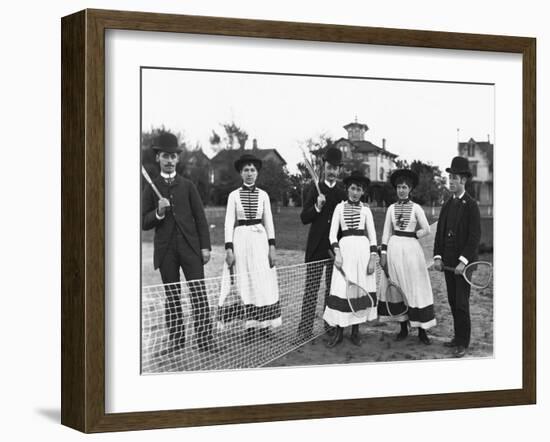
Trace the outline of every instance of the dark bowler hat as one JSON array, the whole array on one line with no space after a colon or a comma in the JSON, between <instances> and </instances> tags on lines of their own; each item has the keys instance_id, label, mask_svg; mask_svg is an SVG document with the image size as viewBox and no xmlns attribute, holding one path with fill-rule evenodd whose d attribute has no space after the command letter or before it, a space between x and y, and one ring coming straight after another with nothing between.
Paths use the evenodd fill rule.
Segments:
<instances>
[{"instance_id":1,"label":"dark bowler hat","mask_svg":"<svg viewBox=\"0 0 550 442\"><path fill-rule=\"evenodd\" d=\"M390 179L391 184L395 187L398 185L396 183L399 178L404 177L411 182L412 189L418 185L419 179L418 175L413 171L409 169L397 169L391 174Z\"/></svg>"},{"instance_id":2,"label":"dark bowler hat","mask_svg":"<svg viewBox=\"0 0 550 442\"><path fill-rule=\"evenodd\" d=\"M167 132L163 132L153 138L152 148L155 150L170 153L178 153L182 151L182 148L178 146L178 142L177 138L174 134Z\"/></svg>"},{"instance_id":3,"label":"dark bowler hat","mask_svg":"<svg viewBox=\"0 0 550 442\"><path fill-rule=\"evenodd\" d=\"M259 172L262 166L262 161L253 155L251 154L242 154L241 157L234 162L235 169L240 173L243 166L247 164L253 164L256 168Z\"/></svg>"},{"instance_id":4,"label":"dark bowler hat","mask_svg":"<svg viewBox=\"0 0 550 442\"><path fill-rule=\"evenodd\" d=\"M364 174L358 170L354 170L349 176L343 179L344 184L346 188L350 185L354 183L360 185L363 189L364 191L370 184L370 179L364 176Z\"/></svg>"},{"instance_id":5,"label":"dark bowler hat","mask_svg":"<svg viewBox=\"0 0 550 442\"><path fill-rule=\"evenodd\" d=\"M470 170L469 165L468 159L463 157L457 156L452 159L451 167L446 169L446 172L454 174L463 175L470 177L473 175Z\"/></svg>"},{"instance_id":6,"label":"dark bowler hat","mask_svg":"<svg viewBox=\"0 0 550 442\"><path fill-rule=\"evenodd\" d=\"M341 166L342 164L342 152L338 149L334 147L329 147L326 151L323 157L323 160L330 163L332 165L336 167Z\"/></svg>"}]
</instances>

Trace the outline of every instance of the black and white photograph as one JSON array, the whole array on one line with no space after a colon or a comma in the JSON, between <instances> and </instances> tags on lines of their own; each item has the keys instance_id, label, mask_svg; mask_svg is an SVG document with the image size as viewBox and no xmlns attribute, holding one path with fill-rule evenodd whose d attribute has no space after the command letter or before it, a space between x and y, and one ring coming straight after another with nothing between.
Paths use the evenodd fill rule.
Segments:
<instances>
[{"instance_id":1,"label":"black and white photograph","mask_svg":"<svg viewBox=\"0 0 550 442\"><path fill-rule=\"evenodd\" d=\"M493 357L493 173L495 138L495 84L442 81L437 79L352 77L284 72L254 72L147 66L140 71L141 164L136 167L141 190L141 374L389 362Z\"/></svg>"}]
</instances>

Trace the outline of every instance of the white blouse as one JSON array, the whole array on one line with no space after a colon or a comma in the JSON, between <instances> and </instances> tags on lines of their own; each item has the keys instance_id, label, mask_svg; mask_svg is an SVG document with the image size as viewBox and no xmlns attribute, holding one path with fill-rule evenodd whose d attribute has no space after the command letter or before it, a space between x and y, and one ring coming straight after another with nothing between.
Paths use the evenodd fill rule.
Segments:
<instances>
[{"instance_id":1,"label":"white blouse","mask_svg":"<svg viewBox=\"0 0 550 442\"><path fill-rule=\"evenodd\" d=\"M428 223L427 218L421 206L410 201L404 204L398 203L392 204L387 210L382 238L382 244L387 246L389 239L395 231L416 232L416 237L420 238L429 234L431 229ZM419 225L421 229L416 230L417 225Z\"/></svg>"},{"instance_id":2,"label":"white blouse","mask_svg":"<svg viewBox=\"0 0 550 442\"><path fill-rule=\"evenodd\" d=\"M238 220L260 220L265 228L270 244L274 244L275 237L275 233L270 200L268 194L264 191L256 187L252 190L244 190L242 186L231 192L228 197L225 220L225 241L226 245L233 242L233 234Z\"/></svg>"},{"instance_id":3,"label":"white blouse","mask_svg":"<svg viewBox=\"0 0 550 442\"><path fill-rule=\"evenodd\" d=\"M376 253L377 244L376 233L373 216L369 207L361 202L360 206L351 205L346 201L342 201L335 207L330 228L329 239L332 246L337 246L337 237L339 229L343 231L352 230L365 230L365 235L369 241L371 253Z\"/></svg>"}]
</instances>

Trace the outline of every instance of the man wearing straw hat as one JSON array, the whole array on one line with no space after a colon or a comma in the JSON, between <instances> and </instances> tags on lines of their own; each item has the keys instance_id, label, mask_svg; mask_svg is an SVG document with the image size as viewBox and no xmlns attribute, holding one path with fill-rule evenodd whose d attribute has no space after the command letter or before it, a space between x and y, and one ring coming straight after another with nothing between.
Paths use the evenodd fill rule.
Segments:
<instances>
[{"instance_id":1,"label":"man wearing straw hat","mask_svg":"<svg viewBox=\"0 0 550 442\"><path fill-rule=\"evenodd\" d=\"M442 271L444 266L455 267L454 272L445 270L445 278L449 304L451 309L454 325L454 337L443 345L453 349L454 356L459 358L465 355L470 342L471 326L469 302L470 294L470 287L462 276L465 266L470 262L476 261L481 233L479 208L476 202L465 190L465 185L468 179L472 176L467 159L462 157L454 157L451 163L451 167L446 169L449 174L449 185L452 196L442 207L437 227L434 246L434 269Z\"/></svg>"},{"instance_id":2,"label":"man wearing straw hat","mask_svg":"<svg viewBox=\"0 0 550 442\"><path fill-rule=\"evenodd\" d=\"M330 146L323 157L323 171L324 181L319 183L320 194L314 184L309 188L304 199L301 217L303 224L311 224L307 240L305 261L307 264L305 288L301 312L301 317L296 338L297 341L307 340L312 337L313 326L319 289L324 267L325 271L325 285L324 306L329 293L333 267L331 261L322 266L314 262L321 260L326 260L330 258L329 252L330 248L329 234L332 217L336 205L347 198L346 190L337 180L342 168L342 154L340 150ZM329 325L325 324L326 329Z\"/></svg>"},{"instance_id":3,"label":"man wearing straw hat","mask_svg":"<svg viewBox=\"0 0 550 442\"><path fill-rule=\"evenodd\" d=\"M142 197L142 228L146 230L155 229L154 244L154 268L160 271L166 294L165 309L165 319L172 351L184 349L185 339L184 318L181 301L180 267L183 271L189 290L195 333L199 351L214 350L208 300L204 283L204 272L203 265L209 261L211 246L208 226L203 206L198 192L193 183L175 172L179 161L181 149L175 135L164 132L155 137L152 147L156 152L156 160L160 167L160 175L144 191Z\"/></svg>"}]
</instances>

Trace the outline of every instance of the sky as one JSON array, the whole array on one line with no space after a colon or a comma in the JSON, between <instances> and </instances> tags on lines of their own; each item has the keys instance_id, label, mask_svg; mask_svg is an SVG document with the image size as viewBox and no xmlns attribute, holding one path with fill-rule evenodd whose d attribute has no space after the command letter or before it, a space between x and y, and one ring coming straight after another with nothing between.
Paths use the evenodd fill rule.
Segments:
<instances>
[{"instance_id":1,"label":"sky","mask_svg":"<svg viewBox=\"0 0 550 442\"><path fill-rule=\"evenodd\" d=\"M437 165L443 170L450 165L452 157L457 155L457 140L466 141L472 138L478 141L494 141L494 85L424 82L400 80L343 78L270 74L193 71L186 70L142 69L142 131L163 126L175 133L180 133L189 146L201 145L205 154L211 158L214 154L209 141L213 129L221 136L225 133L221 124L233 122L247 132L249 136L246 148L252 148L252 139L256 138L260 148L276 148L287 162L289 171L296 172L296 162L302 161L299 146L309 138L318 138L322 133L335 140L348 135L343 126L356 120L370 127L364 138L381 147L386 138L386 149L409 161L417 159Z\"/></svg>"}]
</instances>

